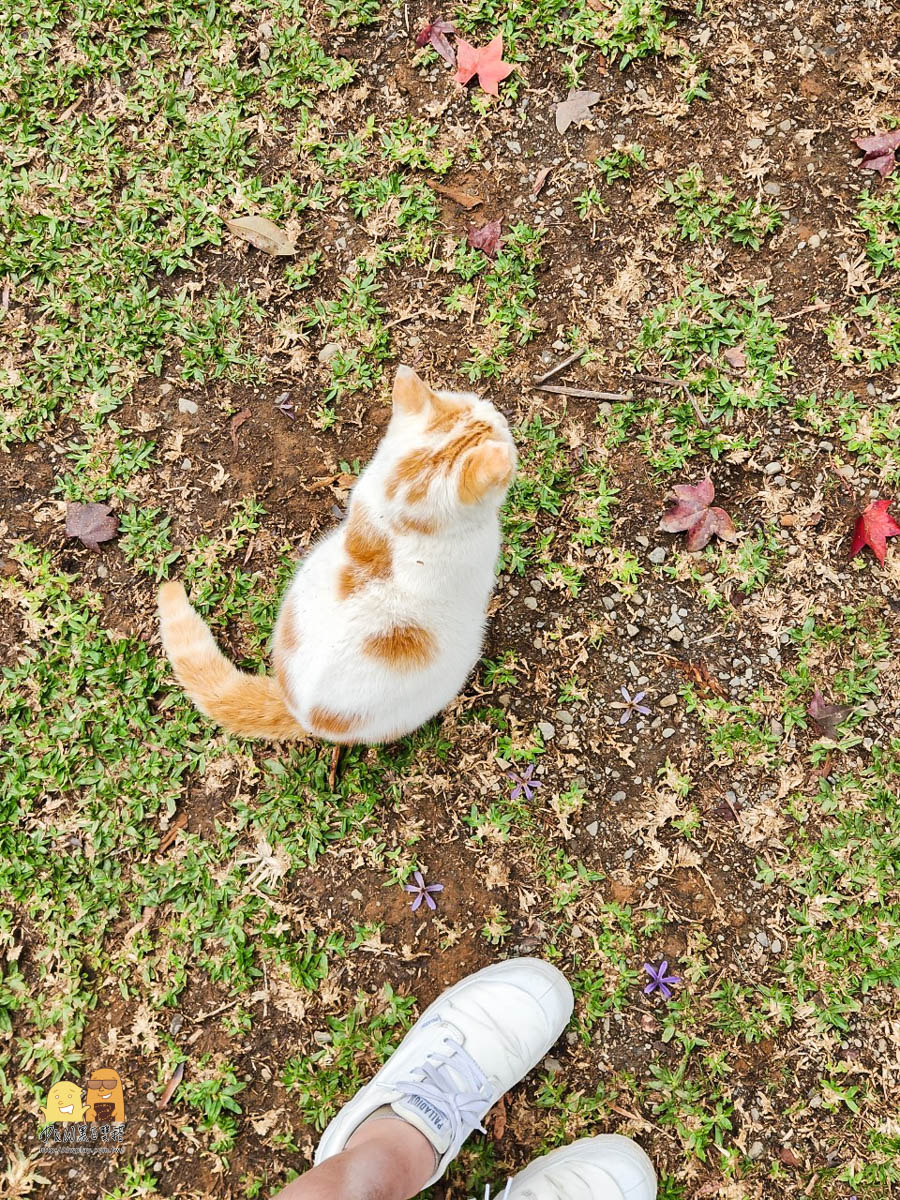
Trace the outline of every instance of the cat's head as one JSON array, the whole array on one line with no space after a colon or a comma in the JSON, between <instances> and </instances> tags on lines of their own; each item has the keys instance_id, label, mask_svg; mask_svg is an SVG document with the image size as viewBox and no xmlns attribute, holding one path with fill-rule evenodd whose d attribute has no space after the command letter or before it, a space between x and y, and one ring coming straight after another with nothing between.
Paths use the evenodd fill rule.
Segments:
<instances>
[{"instance_id":1,"label":"cat's head","mask_svg":"<svg viewBox=\"0 0 900 1200\"><path fill-rule=\"evenodd\" d=\"M392 453L386 481L386 496L411 508L472 510L481 505L499 506L513 477L517 460L516 449L505 417L488 401L474 394L432 390L410 367L398 366L393 388L393 411L389 432Z\"/></svg>"}]
</instances>

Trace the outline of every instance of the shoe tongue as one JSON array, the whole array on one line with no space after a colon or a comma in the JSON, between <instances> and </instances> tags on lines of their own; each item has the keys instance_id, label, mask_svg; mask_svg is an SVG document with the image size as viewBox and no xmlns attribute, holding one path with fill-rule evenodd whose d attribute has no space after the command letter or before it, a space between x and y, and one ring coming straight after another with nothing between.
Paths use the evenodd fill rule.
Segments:
<instances>
[{"instance_id":1,"label":"shoe tongue","mask_svg":"<svg viewBox=\"0 0 900 1200\"><path fill-rule=\"evenodd\" d=\"M419 1130L430 1142L439 1158L443 1156L449 1148L452 1140L452 1127L448 1115L430 1100L413 1093L397 1098L390 1106L397 1115Z\"/></svg>"}]
</instances>

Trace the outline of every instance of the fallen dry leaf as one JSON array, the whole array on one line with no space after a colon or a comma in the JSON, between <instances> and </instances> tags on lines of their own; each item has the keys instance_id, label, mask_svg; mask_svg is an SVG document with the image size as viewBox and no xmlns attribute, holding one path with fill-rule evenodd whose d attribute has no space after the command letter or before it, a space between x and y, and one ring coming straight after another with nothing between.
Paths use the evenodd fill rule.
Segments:
<instances>
[{"instance_id":1,"label":"fallen dry leaf","mask_svg":"<svg viewBox=\"0 0 900 1200\"><path fill-rule=\"evenodd\" d=\"M445 35L449 33L455 33L454 23L438 19L426 25L416 37L416 46L421 48L429 43L443 59L451 66L456 66L456 56Z\"/></svg>"},{"instance_id":2,"label":"fallen dry leaf","mask_svg":"<svg viewBox=\"0 0 900 1200\"><path fill-rule=\"evenodd\" d=\"M465 85L476 75L482 90L497 97L499 93L498 84L515 69L513 65L502 61L503 45L502 34L498 34L486 47L476 48L462 38L458 38L458 68L455 78L458 83Z\"/></svg>"},{"instance_id":3,"label":"fallen dry leaf","mask_svg":"<svg viewBox=\"0 0 900 1200\"><path fill-rule=\"evenodd\" d=\"M257 249L271 256L292 256L297 254L297 248L294 242L279 226L262 216L247 216L224 221L231 233L252 245Z\"/></svg>"},{"instance_id":4,"label":"fallen dry leaf","mask_svg":"<svg viewBox=\"0 0 900 1200\"><path fill-rule=\"evenodd\" d=\"M834 741L838 740L837 726L853 711L852 706L841 704L827 704L818 686L814 691L812 699L807 708L807 713L826 736Z\"/></svg>"},{"instance_id":5,"label":"fallen dry leaf","mask_svg":"<svg viewBox=\"0 0 900 1200\"><path fill-rule=\"evenodd\" d=\"M779 1151L778 1158L784 1164L793 1167L801 1167L802 1163L790 1147L785 1146Z\"/></svg>"},{"instance_id":6,"label":"fallen dry leaf","mask_svg":"<svg viewBox=\"0 0 900 1200\"><path fill-rule=\"evenodd\" d=\"M232 419L230 425L230 432L234 453L237 454L239 450L239 445L237 437L237 433L241 426L250 418L252 414L250 409L244 409L235 415Z\"/></svg>"},{"instance_id":7,"label":"fallen dry leaf","mask_svg":"<svg viewBox=\"0 0 900 1200\"><path fill-rule=\"evenodd\" d=\"M698 485L674 485L670 497L677 502L663 517L658 527L661 532L687 532L686 548L691 552L703 549L714 535L728 542L737 541L734 525L727 513L721 507L711 507L715 494L711 478L707 475Z\"/></svg>"},{"instance_id":8,"label":"fallen dry leaf","mask_svg":"<svg viewBox=\"0 0 900 1200\"><path fill-rule=\"evenodd\" d=\"M157 1105L159 1109L164 1109L172 1098L183 1077L184 1071L184 1064L182 1061L176 1068L167 1084L161 1097Z\"/></svg>"},{"instance_id":9,"label":"fallen dry leaf","mask_svg":"<svg viewBox=\"0 0 900 1200\"><path fill-rule=\"evenodd\" d=\"M432 182L428 184L432 190L453 200L469 211L484 203L481 197L447 185L440 184L436 182Z\"/></svg>"},{"instance_id":10,"label":"fallen dry leaf","mask_svg":"<svg viewBox=\"0 0 900 1200\"><path fill-rule=\"evenodd\" d=\"M900 146L900 129L869 137L853 139L855 143L864 153L863 159L857 164L858 168L864 170L876 171L885 179L893 170L897 162L896 152Z\"/></svg>"},{"instance_id":11,"label":"fallen dry leaf","mask_svg":"<svg viewBox=\"0 0 900 1200\"><path fill-rule=\"evenodd\" d=\"M165 834L162 838L157 852L162 855L172 845L179 830L187 827L187 818L185 812L179 812L175 817Z\"/></svg>"},{"instance_id":12,"label":"fallen dry leaf","mask_svg":"<svg viewBox=\"0 0 900 1200\"><path fill-rule=\"evenodd\" d=\"M747 361L744 351L739 347L732 347L727 349L723 352L723 356L730 365L736 369L740 369L746 366Z\"/></svg>"},{"instance_id":13,"label":"fallen dry leaf","mask_svg":"<svg viewBox=\"0 0 900 1200\"><path fill-rule=\"evenodd\" d=\"M107 504L96 502L85 503L75 502L68 502L66 508L65 532L68 537L77 538L90 550L99 551L101 543L108 541L115 537L118 531L118 518Z\"/></svg>"},{"instance_id":14,"label":"fallen dry leaf","mask_svg":"<svg viewBox=\"0 0 900 1200\"><path fill-rule=\"evenodd\" d=\"M866 546L870 547L881 565L884 565L887 548L887 538L900 534L900 526L888 512L890 501L886 500L872 501L857 519L850 551L850 558L854 557Z\"/></svg>"},{"instance_id":15,"label":"fallen dry leaf","mask_svg":"<svg viewBox=\"0 0 900 1200\"><path fill-rule=\"evenodd\" d=\"M482 250L488 257L495 257L501 245L501 220L494 220L477 229L470 229L467 240L468 244L471 248Z\"/></svg>"},{"instance_id":16,"label":"fallen dry leaf","mask_svg":"<svg viewBox=\"0 0 900 1200\"><path fill-rule=\"evenodd\" d=\"M505 1094L499 1098L497 1103L489 1115L489 1121L490 1135L492 1139L497 1142L501 1141L505 1134L507 1123L507 1099Z\"/></svg>"},{"instance_id":17,"label":"fallen dry leaf","mask_svg":"<svg viewBox=\"0 0 900 1200\"><path fill-rule=\"evenodd\" d=\"M601 97L600 93L589 90L570 90L566 99L556 105L555 114L556 128L559 133L563 133L575 122L580 122L591 119L593 115L590 110L592 105L596 103Z\"/></svg>"},{"instance_id":18,"label":"fallen dry leaf","mask_svg":"<svg viewBox=\"0 0 900 1200\"><path fill-rule=\"evenodd\" d=\"M531 195L535 198L539 195L544 186L547 179L552 169L552 166L544 167L538 174L537 173Z\"/></svg>"}]
</instances>

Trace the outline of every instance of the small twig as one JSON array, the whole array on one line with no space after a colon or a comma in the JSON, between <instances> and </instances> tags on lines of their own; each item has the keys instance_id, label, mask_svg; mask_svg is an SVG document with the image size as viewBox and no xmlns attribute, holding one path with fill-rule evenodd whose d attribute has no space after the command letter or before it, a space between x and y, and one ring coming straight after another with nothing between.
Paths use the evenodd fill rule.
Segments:
<instances>
[{"instance_id":1,"label":"small twig","mask_svg":"<svg viewBox=\"0 0 900 1200\"><path fill-rule=\"evenodd\" d=\"M583 357L585 349L578 350L533 381L533 386L536 387L545 383L563 371L568 367Z\"/></svg>"},{"instance_id":2,"label":"small twig","mask_svg":"<svg viewBox=\"0 0 900 1200\"><path fill-rule=\"evenodd\" d=\"M829 307L827 302L821 301L786 315L775 314L776 320L785 321L808 314L815 311L820 311Z\"/></svg>"},{"instance_id":3,"label":"small twig","mask_svg":"<svg viewBox=\"0 0 900 1200\"><path fill-rule=\"evenodd\" d=\"M588 399L594 399L604 401L624 401L633 399L633 392L609 392L578 388L568 387L560 385L546 385L532 384L533 390L549 393Z\"/></svg>"},{"instance_id":4,"label":"small twig","mask_svg":"<svg viewBox=\"0 0 900 1200\"><path fill-rule=\"evenodd\" d=\"M665 377L639 373L635 373L630 377L640 381L688 389L688 381L680 380L670 377Z\"/></svg>"},{"instance_id":5,"label":"small twig","mask_svg":"<svg viewBox=\"0 0 900 1200\"><path fill-rule=\"evenodd\" d=\"M241 1002L240 998L228 1003L227 1003L207 1013L201 1014L193 1018L194 1023L198 1024L207 1020L223 1012L233 1008Z\"/></svg>"}]
</instances>

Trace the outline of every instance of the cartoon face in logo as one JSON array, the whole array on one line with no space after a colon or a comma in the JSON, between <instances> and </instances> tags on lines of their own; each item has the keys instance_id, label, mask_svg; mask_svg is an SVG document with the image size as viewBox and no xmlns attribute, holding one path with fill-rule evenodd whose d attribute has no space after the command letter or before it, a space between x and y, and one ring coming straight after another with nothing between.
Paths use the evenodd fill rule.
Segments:
<instances>
[{"instance_id":1,"label":"cartoon face in logo","mask_svg":"<svg viewBox=\"0 0 900 1200\"><path fill-rule=\"evenodd\" d=\"M88 1122L108 1123L125 1121L123 1089L120 1079L116 1071L109 1068L100 1068L94 1070L87 1084L87 1108L84 1120Z\"/></svg>"},{"instance_id":2,"label":"cartoon face in logo","mask_svg":"<svg viewBox=\"0 0 900 1200\"><path fill-rule=\"evenodd\" d=\"M44 1123L63 1122L81 1123L84 1119L84 1112L81 1095L81 1088L75 1084L64 1080L58 1082L51 1087L48 1093L46 1106L43 1110Z\"/></svg>"}]
</instances>

